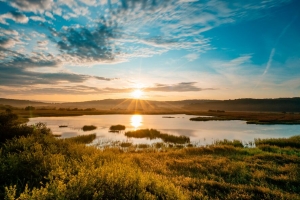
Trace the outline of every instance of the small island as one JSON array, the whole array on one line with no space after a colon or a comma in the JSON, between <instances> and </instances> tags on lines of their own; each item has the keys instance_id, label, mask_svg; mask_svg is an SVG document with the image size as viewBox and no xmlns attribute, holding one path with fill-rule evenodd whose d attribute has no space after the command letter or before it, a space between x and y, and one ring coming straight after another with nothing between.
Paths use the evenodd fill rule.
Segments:
<instances>
[{"instance_id":1,"label":"small island","mask_svg":"<svg viewBox=\"0 0 300 200\"><path fill-rule=\"evenodd\" d=\"M86 125L82 127L83 132L84 131L88 131L95 130L97 127L93 125Z\"/></svg>"},{"instance_id":2,"label":"small island","mask_svg":"<svg viewBox=\"0 0 300 200\"><path fill-rule=\"evenodd\" d=\"M126 129L127 128L123 125L113 125L109 128L109 132L117 132L117 133L121 131Z\"/></svg>"},{"instance_id":3,"label":"small island","mask_svg":"<svg viewBox=\"0 0 300 200\"><path fill-rule=\"evenodd\" d=\"M139 130L133 131L129 131L125 133L125 136L129 137L140 138L147 138L151 140L154 139L159 138L163 140L165 142L170 143L181 144L190 143L190 139L189 137L180 135L181 136L176 136L168 134L162 133L159 131L155 129L141 129Z\"/></svg>"}]
</instances>

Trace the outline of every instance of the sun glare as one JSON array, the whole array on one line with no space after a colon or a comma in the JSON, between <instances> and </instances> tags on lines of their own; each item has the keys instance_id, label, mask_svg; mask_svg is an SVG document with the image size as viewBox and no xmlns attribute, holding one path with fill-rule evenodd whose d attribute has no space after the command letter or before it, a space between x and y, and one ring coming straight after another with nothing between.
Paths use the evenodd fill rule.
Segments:
<instances>
[{"instance_id":1,"label":"sun glare","mask_svg":"<svg viewBox=\"0 0 300 200\"><path fill-rule=\"evenodd\" d=\"M139 90L141 89L137 89L132 92L132 96L137 99L141 98L143 94L143 91Z\"/></svg>"},{"instance_id":2,"label":"sun glare","mask_svg":"<svg viewBox=\"0 0 300 200\"><path fill-rule=\"evenodd\" d=\"M140 115L133 115L131 118L131 125L136 129L142 125L142 116Z\"/></svg>"}]
</instances>

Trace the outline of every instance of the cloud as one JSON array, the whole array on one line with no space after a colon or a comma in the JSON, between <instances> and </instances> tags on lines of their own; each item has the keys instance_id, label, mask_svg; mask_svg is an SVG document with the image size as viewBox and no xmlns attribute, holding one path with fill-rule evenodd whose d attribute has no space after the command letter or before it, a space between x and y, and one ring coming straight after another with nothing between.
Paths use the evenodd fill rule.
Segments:
<instances>
[{"instance_id":1,"label":"cloud","mask_svg":"<svg viewBox=\"0 0 300 200\"><path fill-rule=\"evenodd\" d=\"M0 35L1 37L1 33L6 35L9 36L13 36L11 35L16 36L20 34L15 30L7 29L6 29L0 29Z\"/></svg>"},{"instance_id":2,"label":"cloud","mask_svg":"<svg viewBox=\"0 0 300 200\"><path fill-rule=\"evenodd\" d=\"M0 36L0 48L6 48L4 49L9 48L10 48L14 46L15 45L15 41L13 39L7 38L1 38Z\"/></svg>"},{"instance_id":3,"label":"cloud","mask_svg":"<svg viewBox=\"0 0 300 200\"><path fill-rule=\"evenodd\" d=\"M190 62L195 60L199 58L199 55L194 53L192 53L185 56L185 57L189 62L190 60Z\"/></svg>"},{"instance_id":4,"label":"cloud","mask_svg":"<svg viewBox=\"0 0 300 200\"><path fill-rule=\"evenodd\" d=\"M180 83L168 85L166 84L156 84L156 86L154 87L150 87L143 89L146 91L151 91L168 92L186 92L195 91L212 90L217 90L214 88L202 88L195 86L196 82L182 82Z\"/></svg>"},{"instance_id":5,"label":"cloud","mask_svg":"<svg viewBox=\"0 0 300 200\"><path fill-rule=\"evenodd\" d=\"M50 10L51 9L54 2L52 1L54 0L7 0L7 1L11 6L20 10L23 11L27 12L42 13L46 10Z\"/></svg>"},{"instance_id":6,"label":"cloud","mask_svg":"<svg viewBox=\"0 0 300 200\"><path fill-rule=\"evenodd\" d=\"M108 62L113 60L115 56L116 50L112 40L117 36L117 27L105 21L98 24L94 30L90 30L86 28L79 28L77 29L73 28L69 28L60 32L52 31L53 39L54 43L55 42L63 57L68 61L81 63L90 62L98 62L102 61L104 62Z\"/></svg>"},{"instance_id":7,"label":"cloud","mask_svg":"<svg viewBox=\"0 0 300 200\"><path fill-rule=\"evenodd\" d=\"M29 19L27 18L29 17L25 17L27 16L19 12L15 11L10 11L12 12L9 12L5 14L0 15L0 23L8 25L9 24L5 21L8 19L10 19L18 23L27 23Z\"/></svg>"},{"instance_id":8,"label":"cloud","mask_svg":"<svg viewBox=\"0 0 300 200\"><path fill-rule=\"evenodd\" d=\"M45 17L46 16L52 19L55 19L53 15L51 15L53 14L48 11L46 11L45 13Z\"/></svg>"},{"instance_id":9,"label":"cloud","mask_svg":"<svg viewBox=\"0 0 300 200\"><path fill-rule=\"evenodd\" d=\"M104 81L110 81L116 78L107 78L98 76L94 76L79 74L63 72L58 72L54 73L48 72L45 73L30 71L27 69L34 65L32 65L27 62L24 67L23 65L14 66L6 66L0 65L0 85L10 86L14 86L25 87L44 84L45 85L57 86L61 84L72 83L81 83L88 80L93 79ZM48 62L48 63L44 62L43 67L49 66L53 66L55 63ZM39 67L43 64L38 63ZM36 67L37 63L33 63Z\"/></svg>"},{"instance_id":10,"label":"cloud","mask_svg":"<svg viewBox=\"0 0 300 200\"><path fill-rule=\"evenodd\" d=\"M114 93L125 92L129 92L132 90L126 89L106 88L100 88L83 85L74 84L76 85L68 86L57 86L45 87L35 86L28 88L29 87L20 88L16 90L9 90L0 86L0 93L7 94L24 94L39 95L43 94L44 95L53 95L58 94L67 95L65 94L72 95L82 95L95 94Z\"/></svg>"},{"instance_id":11,"label":"cloud","mask_svg":"<svg viewBox=\"0 0 300 200\"><path fill-rule=\"evenodd\" d=\"M29 17L31 20L37 21L46 22L46 19L43 18L39 16L33 16Z\"/></svg>"}]
</instances>

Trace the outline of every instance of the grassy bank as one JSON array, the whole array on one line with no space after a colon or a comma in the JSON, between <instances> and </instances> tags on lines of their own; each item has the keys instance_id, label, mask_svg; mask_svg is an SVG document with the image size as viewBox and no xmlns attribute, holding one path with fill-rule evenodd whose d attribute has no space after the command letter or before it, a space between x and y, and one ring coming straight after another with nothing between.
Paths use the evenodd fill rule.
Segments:
<instances>
[{"instance_id":1,"label":"grassy bank","mask_svg":"<svg viewBox=\"0 0 300 200\"><path fill-rule=\"evenodd\" d=\"M145 146L140 146L138 151L124 151L120 148L109 148L102 150L81 144L70 139L66 140L55 138L47 127L40 124L33 126L23 126L13 123L8 123L0 120L0 134L7 133L14 133L13 137L4 138L0 143L0 199L35 199L39 200L46 199L244 199L300 199L300 171L299 136L285 139L270 139L256 140L257 148L242 148L238 142L225 140L206 147L166 148L162 150L149 149ZM23 128L27 131L24 136ZM159 148L164 145L158 143Z\"/></svg>"},{"instance_id":2,"label":"grassy bank","mask_svg":"<svg viewBox=\"0 0 300 200\"><path fill-rule=\"evenodd\" d=\"M252 112L195 112L192 114L197 115L204 115L213 116L211 117L200 117L202 116L190 118L191 121L218 121L237 120L241 120L246 121L247 124L267 125L278 124L288 124L286 125L300 124L300 114L288 113L272 113Z\"/></svg>"}]
</instances>

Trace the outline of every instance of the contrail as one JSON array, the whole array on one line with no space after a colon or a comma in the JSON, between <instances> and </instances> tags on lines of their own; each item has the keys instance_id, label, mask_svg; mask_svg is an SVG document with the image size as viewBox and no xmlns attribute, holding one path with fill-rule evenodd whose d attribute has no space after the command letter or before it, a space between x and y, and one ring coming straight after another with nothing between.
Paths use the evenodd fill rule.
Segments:
<instances>
[{"instance_id":1,"label":"contrail","mask_svg":"<svg viewBox=\"0 0 300 200\"><path fill-rule=\"evenodd\" d=\"M264 71L256 85L255 88L259 85L262 80L264 76L268 71L272 64L273 58L275 54L276 50L276 47L280 40L284 35L288 29L294 22L297 19L298 15L296 15L293 20L291 20L289 24L286 26L284 28L281 32L277 39L276 40L274 46L271 51L269 57L266 67Z\"/></svg>"},{"instance_id":2,"label":"contrail","mask_svg":"<svg viewBox=\"0 0 300 200\"><path fill-rule=\"evenodd\" d=\"M263 74L264 75L266 74L272 63L273 59L276 49L275 49L281 38L283 37L287 30L296 19L298 17L296 16L282 31L279 36L276 40L275 44L271 51L268 62L266 66L265 70Z\"/></svg>"},{"instance_id":3,"label":"contrail","mask_svg":"<svg viewBox=\"0 0 300 200\"><path fill-rule=\"evenodd\" d=\"M266 67L262 76L264 76L268 71L270 67L275 53L276 49L274 48L273 48L270 54L267 65L266 66Z\"/></svg>"}]
</instances>

